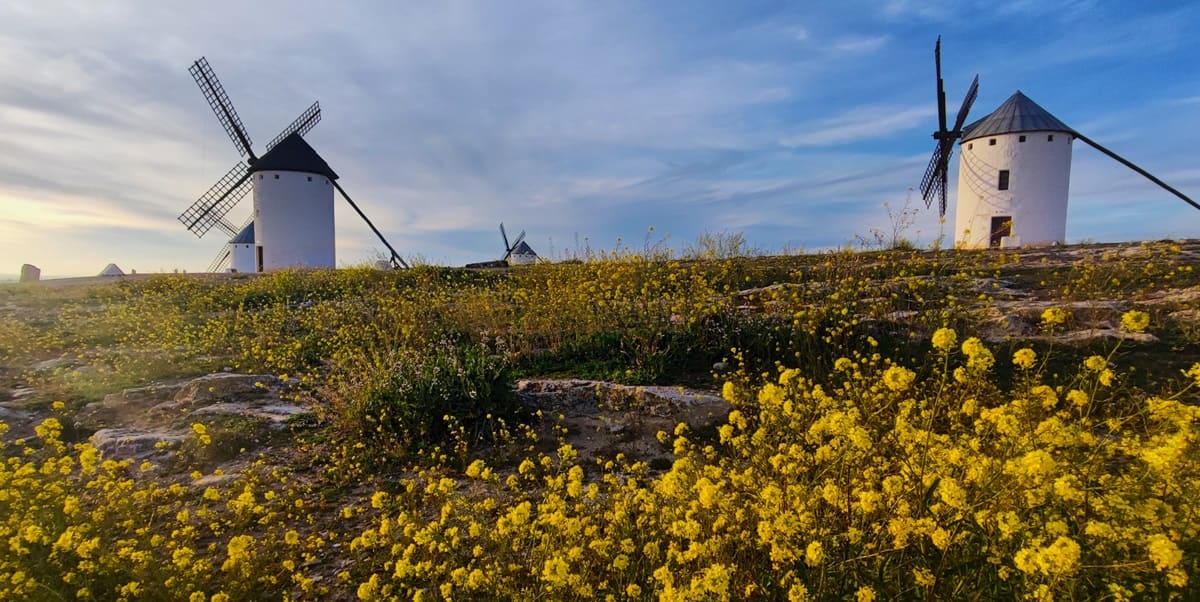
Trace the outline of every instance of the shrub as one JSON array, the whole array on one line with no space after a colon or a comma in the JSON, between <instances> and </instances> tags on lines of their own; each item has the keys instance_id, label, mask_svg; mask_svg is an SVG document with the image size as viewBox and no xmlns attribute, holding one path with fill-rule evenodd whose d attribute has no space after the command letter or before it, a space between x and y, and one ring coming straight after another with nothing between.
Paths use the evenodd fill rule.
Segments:
<instances>
[{"instance_id":1,"label":"shrub","mask_svg":"<svg viewBox=\"0 0 1200 602\"><path fill-rule=\"evenodd\" d=\"M507 365L499 358L488 355L485 348L477 345L457 345L443 341L423 349L400 349L369 359L369 363L340 384L327 391L331 404L330 418L341 432L356 440L370 441L410 451L449 443L452 437L460 436L459 426L471 440L488 440L490 424L496 419L516 419L520 408L511 391L511 381Z\"/></svg>"}]
</instances>

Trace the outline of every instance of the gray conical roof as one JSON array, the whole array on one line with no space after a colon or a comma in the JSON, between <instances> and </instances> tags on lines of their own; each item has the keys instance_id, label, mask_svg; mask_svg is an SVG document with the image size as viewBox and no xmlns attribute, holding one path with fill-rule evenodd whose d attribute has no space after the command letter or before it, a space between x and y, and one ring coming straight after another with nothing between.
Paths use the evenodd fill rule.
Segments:
<instances>
[{"instance_id":1,"label":"gray conical roof","mask_svg":"<svg viewBox=\"0 0 1200 602\"><path fill-rule=\"evenodd\" d=\"M536 256L536 254L530 246L526 242L522 241L513 248L512 255L527 255Z\"/></svg>"},{"instance_id":2,"label":"gray conical roof","mask_svg":"<svg viewBox=\"0 0 1200 602\"><path fill-rule=\"evenodd\" d=\"M1019 132L1042 131L1074 133L1072 129L1019 91L1018 91L990 114L964 127L961 140L966 141L983 137Z\"/></svg>"},{"instance_id":3,"label":"gray conical roof","mask_svg":"<svg viewBox=\"0 0 1200 602\"><path fill-rule=\"evenodd\" d=\"M310 145L298 133L293 133L285 138L264 155L257 160L249 169L251 173L261 171L290 171L310 173L323 175L332 180L338 179L337 175Z\"/></svg>"}]
</instances>

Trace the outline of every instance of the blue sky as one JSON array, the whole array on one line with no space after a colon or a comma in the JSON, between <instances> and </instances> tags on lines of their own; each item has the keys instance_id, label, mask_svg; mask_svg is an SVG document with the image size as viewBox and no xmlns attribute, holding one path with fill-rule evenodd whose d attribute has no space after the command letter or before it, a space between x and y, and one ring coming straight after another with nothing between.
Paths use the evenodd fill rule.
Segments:
<instances>
[{"instance_id":1,"label":"blue sky","mask_svg":"<svg viewBox=\"0 0 1200 602\"><path fill-rule=\"evenodd\" d=\"M186 71L192 60L207 55L258 146L271 138L314 100L320 100L324 119L307 138L341 176L341 183L402 253L449 265L496 257L503 251L496 225L527 231L529 244L546 256L626 244L640 248L648 238L677 249L705 231L743 232L750 243L767 250L834 248L889 225L883 202L899 207L919 181L932 148L935 117L932 45L942 34L944 75L952 114L975 73L980 73L980 95L970 120L984 116L1019 88L1060 119L1189 194L1200 198L1200 79L1194 65L1200 54L1200 6L1193 2L916 1L809 3L779 2L203 2L8 1L0 11L0 273L33 262L47 277L94 274L110 261L137 271L203 270L223 243L215 232L198 240L174 219L239 158ZM1200 236L1200 213L1085 145L1075 145L1067 239L1110 241ZM338 205L338 262L361 263L382 248L348 207ZM938 238L938 217L912 195L922 212L906 234L924 244ZM249 198L231 214L237 222L249 213Z\"/></svg>"}]
</instances>

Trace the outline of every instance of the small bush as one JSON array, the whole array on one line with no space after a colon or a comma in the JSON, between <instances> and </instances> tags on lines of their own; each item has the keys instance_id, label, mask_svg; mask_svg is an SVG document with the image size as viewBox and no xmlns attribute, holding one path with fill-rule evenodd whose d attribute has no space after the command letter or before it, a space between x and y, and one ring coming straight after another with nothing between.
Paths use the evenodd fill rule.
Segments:
<instances>
[{"instance_id":1,"label":"small bush","mask_svg":"<svg viewBox=\"0 0 1200 602\"><path fill-rule=\"evenodd\" d=\"M465 436L476 441L489 439L489 425L497 418L510 419L517 418L519 406L511 392L511 380L507 365L498 358L488 355L483 347L475 345L456 345L443 341L422 350L403 349L375 358L368 367L330 392L333 422L341 431L360 440L372 441L410 451L449 443L452 437Z\"/></svg>"}]
</instances>

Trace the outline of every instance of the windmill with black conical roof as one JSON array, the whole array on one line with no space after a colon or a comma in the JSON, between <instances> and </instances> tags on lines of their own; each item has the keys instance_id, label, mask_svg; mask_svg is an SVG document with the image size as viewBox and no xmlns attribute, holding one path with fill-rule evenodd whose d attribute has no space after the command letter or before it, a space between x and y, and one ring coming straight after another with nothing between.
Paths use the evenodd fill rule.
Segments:
<instances>
[{"instance_id":1,"label":"windmill with black conical roof","mask_svg":"<svg viewBox=\"0 0 1200 602\"><path fill-rule=\"evenodd\" d=\"M962 148L960 153L954 238L957 248L978 248L1065 243L1067 205L1073 140L1079 139L1126 166L1198 209L1199 204L1143 169L1068 126L1018 90L994 111L981 119L964 126L965 119L977 94L978 75L972 84L952 129L947 129L945 99L941 70L940 37L934 46L939 128L933 135L937 143L920 187L927 207L938 201L940 215L945 216L949 160L956 140Z\"/></svg>"},{"instance_id":2,"label":"windmill with black conical roof","mask_svg":"<svg viewBox=\"0 0 1200 602\"><path fill-rule=\"evenodd\" d=\"M177 218L200 238L216 226L232 239L210 268L217 268L227 262L238 271L265 271L288 267L335 267L333 192L335 188L391 252L391 262L394 267L408 266L337 182L338 176L303 138L321 119L320 105L316 101L267 145L267 151L260 158L254 153L250 137L226 93L206 59L201 57L188 69L219 121L245 161L240 161ZM251 220L239 229L226 219L227 214L252 189L254 207Z\"/></svg>"}]
</instances>

